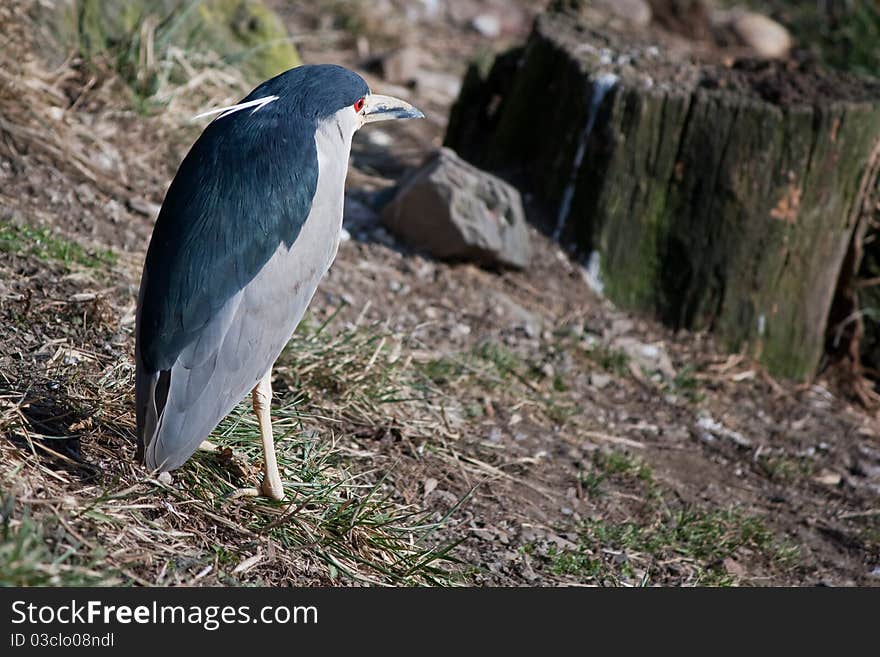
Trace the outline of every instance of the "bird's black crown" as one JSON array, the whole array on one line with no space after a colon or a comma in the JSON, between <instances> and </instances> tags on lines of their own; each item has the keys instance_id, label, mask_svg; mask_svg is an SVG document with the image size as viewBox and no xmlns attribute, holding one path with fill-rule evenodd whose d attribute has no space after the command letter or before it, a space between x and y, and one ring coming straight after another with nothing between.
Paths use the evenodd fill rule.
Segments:
<instances>
[{"instance_id":1,"label":"bird's black crown","mask_svg":"<svg viewBox=\"0 0 880 657\"><path fill-rule=\"evenodd\" d=\"M269 96L278 96L275 110L295 112L304 118L313 117L319 120L332 115L344 107L350 106L370 92L368 85L359 75L343 67L334 65L304 65L289 70L260 84L242 102L253 100Z\"/></svg>"}]
</instances>

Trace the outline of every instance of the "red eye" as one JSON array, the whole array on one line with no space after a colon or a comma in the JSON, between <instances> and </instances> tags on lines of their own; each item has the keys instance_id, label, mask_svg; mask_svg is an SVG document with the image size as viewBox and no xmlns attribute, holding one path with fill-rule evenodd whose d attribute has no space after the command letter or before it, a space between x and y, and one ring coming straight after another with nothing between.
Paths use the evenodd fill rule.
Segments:
<instances>
[{"instance_id":1,"label":"red eye","mask_svg":"<svg viewBox=\"0 0 880 657\"><path fill-rule=\"evenodd\" d=\"M354 103L353 107L356 113L358 113L364 108L365 102L365 98L361 98Z\"/></svg>"}]
</instances>

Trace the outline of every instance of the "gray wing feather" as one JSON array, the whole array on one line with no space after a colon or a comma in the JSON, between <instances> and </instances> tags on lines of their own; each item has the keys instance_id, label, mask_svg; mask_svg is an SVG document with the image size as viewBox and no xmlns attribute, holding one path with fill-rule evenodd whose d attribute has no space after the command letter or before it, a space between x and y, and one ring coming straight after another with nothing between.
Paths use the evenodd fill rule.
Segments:
<instances>
[{"instance_id":1,"label":"gray wing feather","mask_svg":"<svg viewBox=\"0 0 880 657\"><path fill-rule=\"evenodd\" d=\"M148 405L144 429L144 463L151 469L172 470L182 465L216 426L253 388L272 366L301 319L323 273L323 267L307 267L312 258L295 246L288 252L284 246L248 285L225 304L202 329L195 341L183 349L170 369L167 398L162 410L158 411L157 391L161 388L158 373L137 381L138 397Z\"/></svg>"}]
</instances>

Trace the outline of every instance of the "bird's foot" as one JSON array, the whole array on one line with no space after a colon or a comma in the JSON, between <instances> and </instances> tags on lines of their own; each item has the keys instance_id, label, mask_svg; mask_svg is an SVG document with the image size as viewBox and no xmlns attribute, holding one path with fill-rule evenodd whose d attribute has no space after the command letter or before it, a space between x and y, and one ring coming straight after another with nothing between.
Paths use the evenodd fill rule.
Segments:
<instances>
[{"instance_id":1,"label":"bird's foot","mask_svg":"<svg viewBox=\"0 0 880 657\"><path fill-rule=\"evenodd\" d=\"M228 499L235 499L245 497L266 497L276 501L282 501L284 497L283 485L280 478L265 476L259 488L253 487L245 487L237 489L228 495Z\"/></svg>"},{"instance_id":2,"label":"bird's foot","mask_svg":"<svg viewBox=\"0 0 880 657\"><path fill-rule=\"evenodd\" d=\"M271 474L266 474L263 479L261 486L261 491L263 495L277 501L280 501L284 499L284 494L283 485L280 478L276 473Z\"/></svg>"},{"instance_id":3,"label":"bird's foot","mask_svg":"<svg viewBox=\"0 0 880 657\"><path fill-rule=\"evenodd\" d=\"M236 499L244 497L259 497L261 493L260 489L252 487L244 487L236 489L227 495L227 499Z\"/></svg>"}]
</instances>

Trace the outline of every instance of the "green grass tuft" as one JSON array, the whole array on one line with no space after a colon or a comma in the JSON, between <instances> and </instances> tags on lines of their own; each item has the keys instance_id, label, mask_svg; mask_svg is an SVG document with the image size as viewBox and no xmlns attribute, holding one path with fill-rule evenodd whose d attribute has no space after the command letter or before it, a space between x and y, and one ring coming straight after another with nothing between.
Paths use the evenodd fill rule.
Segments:
<instances>
[{"instance_id":1,"label":"green grass tuft","mask_svg":"<svg viewBox=\"0 0 880 657\"><path fill-rule=\"evenodd\" d=\"M90 268L106 267L115 265L118 259L115 253L110 249L95 251L88 251L77 243L55 235L48 229L16 224L8 220L0 220L0 252L26 257L33 257L43 261L60 263L69 268L74 264Z\"/></svg>"},{"instance_id":2,"label":"green grass tuft","mask_svg":"<svg viewBox=\"0 0 880 657\"><path fill-rule=\"evenodd\" d=\"M605 346L597 344L588 350L588 356L603 369L608 372L620 376L626 376L629 372L629 357L625 352Z\"/></svg>"},{"instance_id":3,"label":"green grass tuft","mask_svg":"<svg viewBox=\"0 0 880 657\"><path fill-rule=\"evenodd\" d=\"M44 520L38 523L26 515L20 518L13 518L14 498L10 495L3 495L0 513L0 586L84 586L110 583L112 570L100 568L95 555L84 557L81 551L69 545L62 549L53 549L52 545L57 542L47 535L47 525ZM56 527L55 531L64 532L63 527Z\"/></svg>"},{"instance_id":4,"label":"green grass tuft","mask_svg":"<svg viewBox=\"0 0 880 657\"><path fill-rule=\"evenodd\" d=\"M396 500L383 478L368 471L360 473L350 469L351 458L332 436L318 436L306 429L295 403L287 403L273 411L277 455L286 495L284 504L261 498L228 501L227 496L238 488L257 485L261 476L256 466L263 462L256 420L248 404L244 404L223 423L213 439L221 453L199 453L181 471L181 487L200 498L220 514L227 505L237 506L238 521L244 528L271 539L281 548L300 559L322 563L329 578L352 582L406 585L445 585L457 581L450 570L452 544L431 545L431 535L442 525ZM231 563L240 559L241 555L230 554L222 558Z\"/></svg>"},{"instance_id":5,"label":"green grass tuft","mask_svg":"<svg viewBox=\"0 0 880 657\"><path fill-rule=\"evenodd\" d=\"M729 586L737 583L737 578L724 568L724 559L733 558L742 550L760 553L785 568L797 558L799 551L791 546L780 545L760 519L744 515L739 509L713 510L686 508L676 511L660 510L650 522L617 521L601 518L585 520L579 530L577 547L573 549L549 548L545 556L553 573L605 585L648 584L654 578L661 579L672 565L677 573L690 572L687 584L696 585Z\"/></svg>"},{"instance_id":6,"label":"green grass tuft","mask_svg":"<svg viewBox=\"0 0 880 657\"><path fill-rule=\"evenodd\" d=\"M641 482L650 486L653 481L653 473L649 465L639 459L621 451L609 451L597 450L592 457L592 467L580 474L580 482L585 492L589 498L596 498L603 494L602 484L610 478L627 479Z\"/></svg>"}]
</instances>

